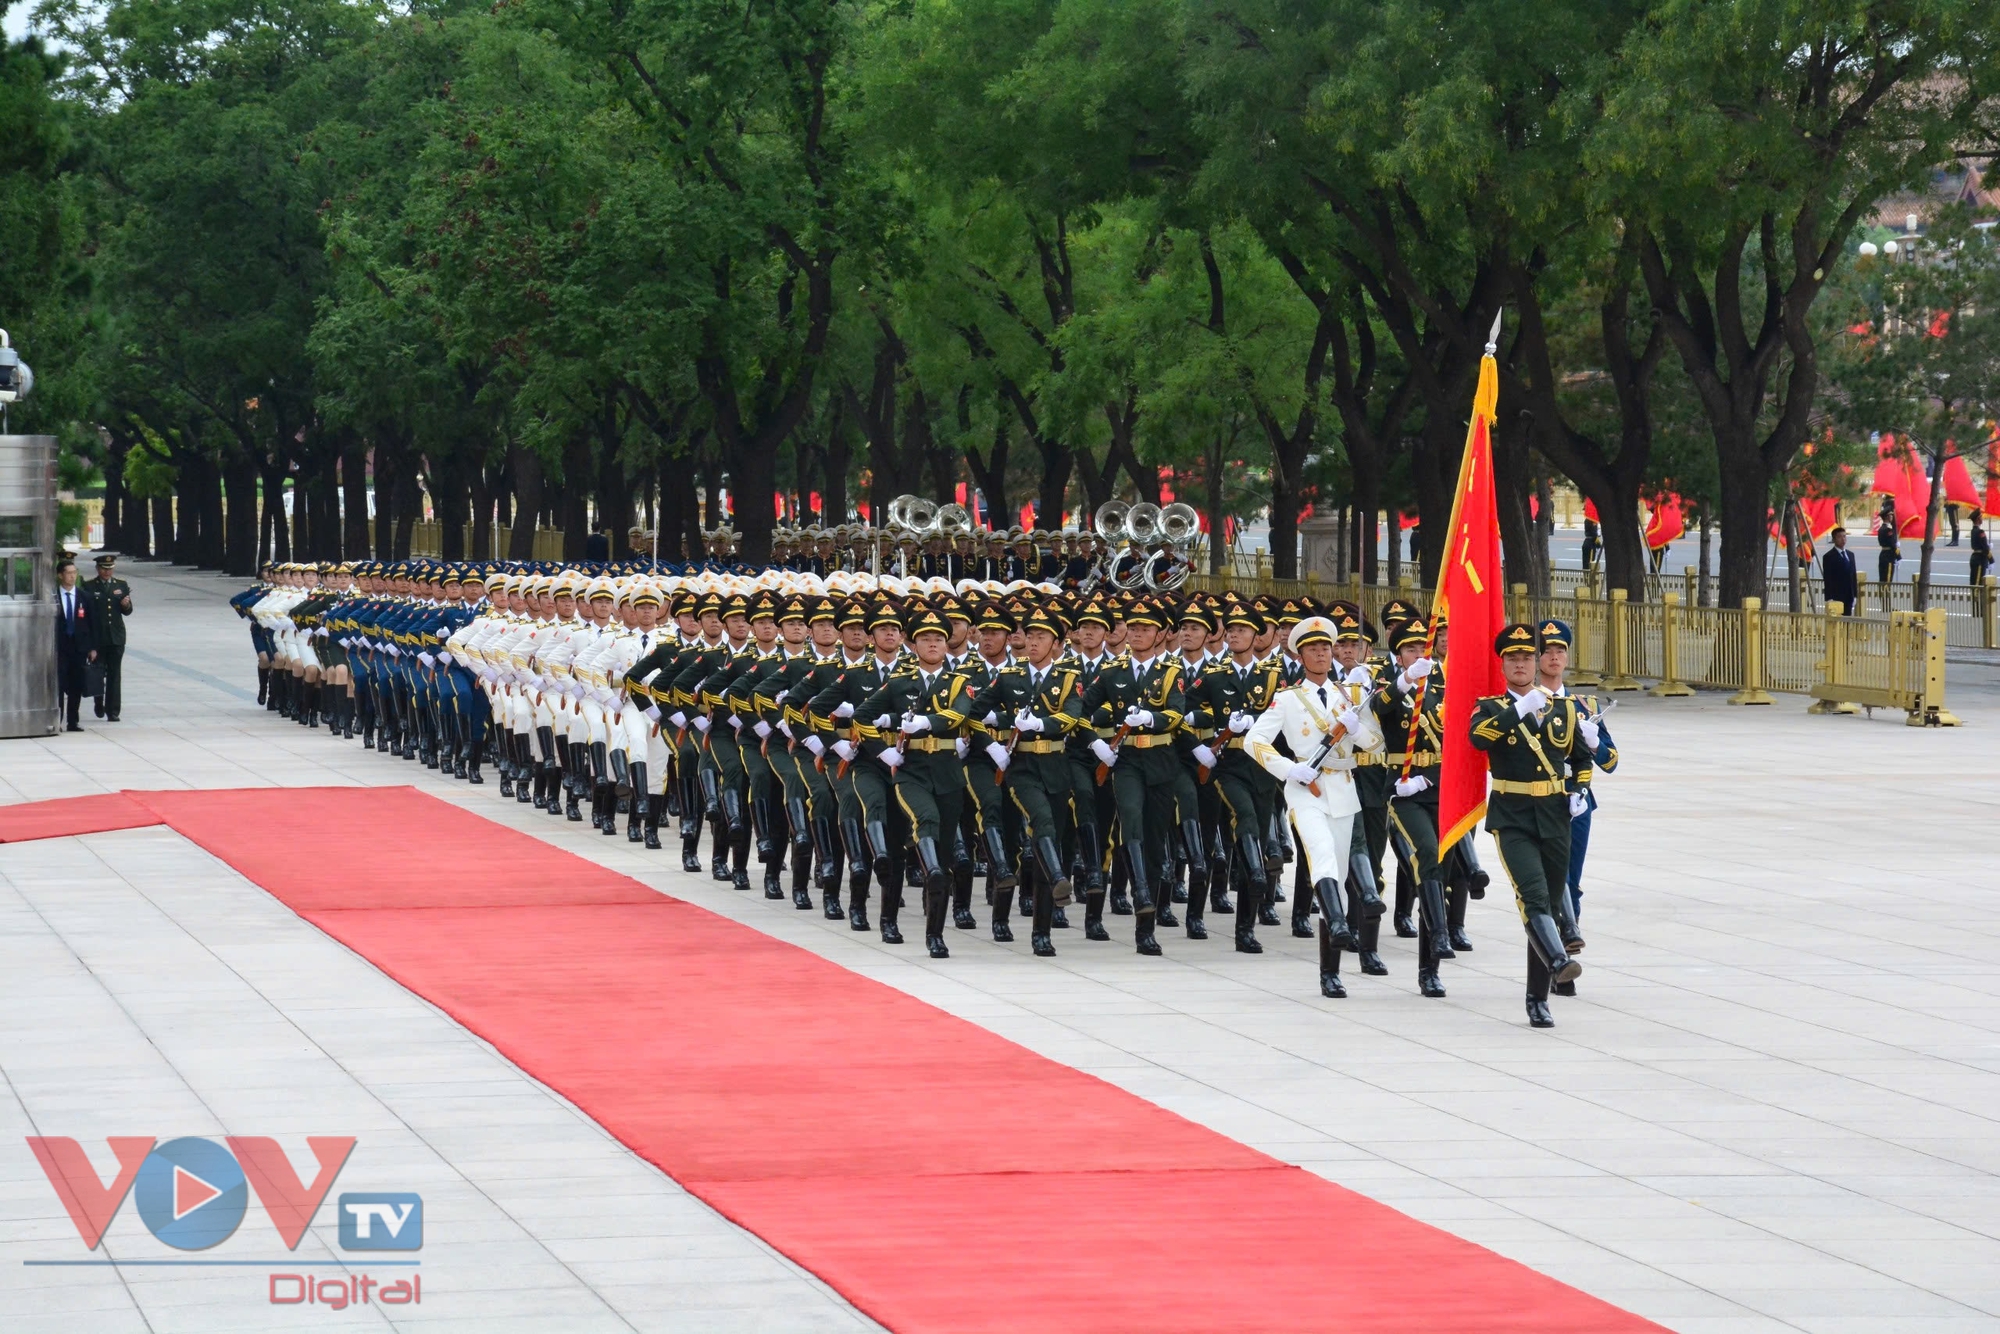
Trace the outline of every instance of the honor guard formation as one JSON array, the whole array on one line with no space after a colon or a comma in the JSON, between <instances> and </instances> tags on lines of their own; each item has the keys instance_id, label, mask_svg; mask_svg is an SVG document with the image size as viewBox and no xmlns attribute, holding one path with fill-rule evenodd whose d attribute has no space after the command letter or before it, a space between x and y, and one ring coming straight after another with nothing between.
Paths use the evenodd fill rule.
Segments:
<instances>
[{"instance_id":1,"label":"honor guard formation","mask_svg":"<svg viewBox=\"0 0 2000 1334\"><path fill-rule=\"evenodd\" d=\"M679 835L683 869L748 892L755 849L764 895L899 943L905 894L920 902L929 955L949 958L948 930L980 931L972 897L981 882L990 938L1012 943L1017 915L1037 956L1051 956L1080 899L1084 942L1110 942L1105 917L1130 917L1137 953L1161 955L1163 929L1208 941L1207 914L1233 915L1233 949L1257 955L1259 925L1318 940L1320 994L1344 998L1343 955L1365 976L1389 976L1381 925L1416 943L1416 988L1444 997L1443 964L1471 949L1465 910L1490 884L1467 836L1439 856L1438 788L1447 628L1401 600L1385 605L1378 629L1352 603L1160 588L1158 552L1112 557L1095 534L1011 533L896 540L895 574L885 573L879 532L844 529L783 531L768 568L730 564L731 534L709 534L710 561L683 565L409 561L275 566L231 602L250 625L266 709L472 785L497 771L499 797L660 850L663 824ZM1618 762L1597 702L1564 689L1570 631L1555 621L1508 627L1497 642L1509 693L1479 701L1469 740L1490 758L1488 820L1527 929L1527 1015L1536 1027L1550 1026L1549 995L1575 995L1592 776ZM1379 888L1391 853L1396 882L1387 902Z\"/></svg>"}]
</instances>

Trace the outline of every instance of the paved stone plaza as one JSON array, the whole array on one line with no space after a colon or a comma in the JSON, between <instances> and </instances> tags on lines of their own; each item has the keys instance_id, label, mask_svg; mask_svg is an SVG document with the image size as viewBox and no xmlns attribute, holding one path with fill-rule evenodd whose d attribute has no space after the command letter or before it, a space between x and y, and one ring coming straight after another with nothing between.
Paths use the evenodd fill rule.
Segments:
<instances>
[{"instance_id":1,"label":"paved stone plaza","mask_svg":"<svg viewBox=\"0 0 2000 1334\"><path fill-rule=\"evenodd\" d=\"M1521 929L1502 895L1473 906L1475 952L1445 966L1446 1001L1415 995L1413 941L1385 942L1390 978L1350 978L1347 1001L1318 998L1309 943L1266 928L1261 958L1162 930L1165 959L1138 958L1124 917L1105 946L1059 931L1055 961L958 931L946 962L678 870L677 848L655 854L361 748L258 710L248 637L224 599L241 585L209 574L136 564L124 721L42 741L0 741L0 803L135 788L410 783L889 984L1211 1127L1681 1331L2000 1330L2000 933L1989 910L2000 787L2000 666L1954 661L1950 702L1965 728L1910 730L1897 717L1814 718L1790 696L1767 710L1629 696L1612 720L1625 767L1603 782L1585 908L1586 972L1551 1033L1525 1027ZM487 1046L175 833L159 828L0 847L0 1077L0 1327L8 1331L241 1330L326 1323L331 1311L267 1305L263 1269L40 1268L22 1262L86 1254L22 1137L73 1135L109 1180L108 1135L275 1135L301 1166L307 1133L358 1136L340 1188L421 1191L427 1208L423 1306L355 1308L341 1318L443 1329L809 1330L873 1327L812 1276L694 1199ZM1142 1278L1170 1300L1175 1267L1203 1264L1202 1238L1167 1229ZM350 856L367 831L273 828L269 837L309 858ZM158 1253L129 1207L104 1242L113 1258ZM230 1251L265 1260L283 1250L255 1208ZM1065 1160L1088 1166L1093 1146L1045 1125L1020 1125ZM290 1262L335 1256L330 1208ZM1327 1326L1340 1324L1340 1293L1327 1292Z\"/></svg>"}]
</instances>

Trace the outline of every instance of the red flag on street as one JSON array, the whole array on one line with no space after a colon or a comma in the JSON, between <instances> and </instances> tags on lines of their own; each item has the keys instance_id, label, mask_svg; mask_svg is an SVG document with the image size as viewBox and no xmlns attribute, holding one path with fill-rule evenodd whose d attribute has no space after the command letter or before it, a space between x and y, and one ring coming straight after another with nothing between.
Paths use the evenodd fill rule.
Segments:
<instances>
[{"instance_id":1,"label":"red flag on street","mask_svg":"<svg viewBox=\"0 0 2000 1334\"><path fill-rule=\"evenodd\" d=\"M1470 721L1478 698L1503 693L1505 685L1493 643L1506 622L1491 433L1497 409L1497 370L1491 343L1481 364L1472 415L1454 500L1436 607L1447 613L1449 634L1442 713L1443 730L1438 817L1440 854L1476 827L1487 806L1487 756L1470 744Z\"/></svg>"}]
</instances>

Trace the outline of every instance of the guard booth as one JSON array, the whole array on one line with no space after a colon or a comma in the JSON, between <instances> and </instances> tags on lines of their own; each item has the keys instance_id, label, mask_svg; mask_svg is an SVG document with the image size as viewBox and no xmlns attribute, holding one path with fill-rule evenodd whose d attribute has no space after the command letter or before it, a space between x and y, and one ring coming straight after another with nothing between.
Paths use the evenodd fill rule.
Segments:
<instances>
[{"instance_id":1,"label":"guard booth","mask_svg":"<svg viewBox=\"0 0 2000 1334\"><path fill-rule=\"evenodd\" d=\"M50 436L0 435L0 738L53 735L59 728L55 635L58 612L54 568L58 516L56 439Z\"/></svg>"}]
</instances>

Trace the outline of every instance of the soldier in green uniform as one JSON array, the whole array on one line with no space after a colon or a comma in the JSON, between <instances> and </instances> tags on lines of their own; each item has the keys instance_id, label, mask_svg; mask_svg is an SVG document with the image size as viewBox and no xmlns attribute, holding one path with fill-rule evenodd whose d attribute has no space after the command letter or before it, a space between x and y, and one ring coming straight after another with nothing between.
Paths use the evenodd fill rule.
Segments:
<instances>
[{"instance_id":1,"label":"soldier in green uniform","mask_svg":"<svg viewBox=\"0 0 2000 1334\"><path fill-rule=\"evenodd\" d=\"M938 612L919 613L911 627L915 661L894 673L856 707L855 716L864 733L885 743L875 759L894 773L893 796L910 823L922 875L926 947L932 959L950 957L943 931L953 889L945 848L958 825L966 783L959 748L968 711L964 677L944 664L950 629ZM891 916L885 885L884 921Z\"/></svg>"},{"instance_id":2,"label":"soldier in green uniform","mask_svg":"<svg viewBox=\"0 0 2000 1334\"><path fill-rule=\"evenodd\" d=\"M968 726L967 783L976 834L984 849L988 878L988 901L992 909L992 935L995 942L1008 943L1014 939L1008 920L1018 879L1015 866L1020 844L1020 814L1005 797L1002 771L988 746L1010 735L1010 722L992 710L970 712ZM1012 614L996 599L975 608L974 625L977 647L962 667L969 692L975 695L989 687L1001 672L1015 665L1007 641L1017 629Z\"/></svg>"},{"instance_id":3,"label":"soldier in green uniform","mask_svg":"<svg viewBox=\"0 0 2000 1334\"><path fill-rule=\"evenodd\" d=\"M778 612L780 652L760 663L750 679L750 705L759 756L772 774L777 790L771 819L781 820L789 839L792 862L792 899L796 909L812 909L809 883L815 854L809 788L792 755L782 696L811 669L816 657L809 644L809 604L804 597L794 596L785 600ZM767 897L772 897L767 874Z\"/></svg>"},{"instance_id":4,"label":"soldier in green uniform","mask_svg":"<svg viewBox=\"0 0 2000 1334\"><path fill-rule=\"evenodd\" d=\"M1159 651L1166 618L1151 603L1141 601L1125 615L1130 655L1103 668L1085 703L1094 726L1115 729L1110 740L1100 736L1091 743L1092 752L1114 779L1121 844L1127 860L1135 915L1135 948L1143 955L1160 955L1154 924L1174 925L1166 899L1167 837L1174 818L1176 788L1185 773L1171 746L1187 710L1180 660Z\"/></svg>"},{"instance_id":5,"label":"soldier in green uniform","mask_svg":"<svg viewBox=\"0 0 2000 1334\"><path fill-rule=\"evenodd\" d=\"M1394 789L1388 818L1409 854L1417 884L1419 911L1419 992L1426 997L1442 998L1446 993L1439 976L1438 961L1455 957L1448 935L1444 886L1439 864L1438 791L1442 745L1442 687L1431 660L1423 655L1430 636L1423 621L1411 620L1399 625L1392 639L1398 673L1375 690L1372 704L1387 745L1385 765Z\"/></svg>"},{"instance_id":6,"label":"soldier in green uniform","mask_svg":"<svg viewBox=\"0 0 2000 1334\"><path fill-rule=\"evenodd\" d=\"M969 711L976 717L995 716L994 737L986 743L987 757L1005 775L1005 789L1022 818L1029 852L1025 867L1035 880L1031 940L1035 955L1054 956L1051 929L1056 909L1071 900L1074 886L1061 850L1070 836L1074 811L1067 747L1068 735L1084 726L1081 677L1074 665L1057 659L1062 625L1051 612L1033 612L1024 624L1026 660L1002 669L975 698ZM1103 925L1103 894L1101 889L1086 895L1086 938L1101 941L1110 939Z\"/></svg>"},{"instance_id":7,"label":"soldier in green uniform","mask_svg":"<svg viewBox=\"0 0 2000 1334\"><path fill-rule=\"evenodd\" d=\"M851 778L837 779L825 756L834 733L820 729L809 714L810 700L835 684L842 672L869 661L865 605L853 599L836 606L830 599L808 617L816 654L812 669L783 693L784 723L794 741L794 759L809 788L816 846L821 845L819 877L825 917L835 921L847 914L840 901L840 883L844 863L853 893L865 899L872 873L859 806L855 800ZM868 929L864 913L855 929Z\"/></svg>"},{"instance_id":8,"label":"soldier in green uniform","mask_svg":"<svg viewBox=\"0 0 2000 1334\"><path fill-rule=\"evenodd\" d=\"M1491 777L1487 826L1494 835L1527 932L1530 958L1526 1007L1532 1027L1551 1027L1554 1022L1547 1005L1546 981L1572 982L1582 970L1572 955L1580 940L1565 945L1553 914L1552 896L1564 893L1570 854L1571 794L1587 783L1593 758L1579 726L1579 710L1573 697L1554 697L1534 684L1540 641L1534 627L1514 623L1496 638L1508 692L1479 700L1470 723L1472 745L1487 753Z\"/></svg>"},{"instance_id":9,"label":"soldier in green uniform","mask_svg":"<svg viewBox=\"0 0 2000 1334\"><path fill-rule=\"evenodd\" d=\"M1274 820L1279 784L1243 750L1243 738L1282 685L1282 670L1274 663L1258 658L1253 645L1266 628L1265 618L1255 608L1238 603L1224 608L1223 619L1228 658L1210 663L1189 691L1188 705L1197 727L1213 735L1193 752L1196 762L1208 767L1228 825L1227 845L1239 859L1240 882L1235 906L1235 947L1239 952L1262 953L1262 946L1254 934L1259 912L1269 892L1268 876L1274 868L1266 839Z\"/></svg>"},{"instance_id":10,"label":"soldier in green uniform","mask_svg":"<svg viewBox=\"0 0 2000 1334\"><path fill-rule=\"evenodd\" d=\"M133 607L129 585L114 574L116 555L105 551L95 558L96 578L83 584L79 592L92 628L92 648L96 653L95 662L102 668L101 691L93 697L95 716L113 722L120 721L122 706L122 661L127 640L124 618L132 613Z\"/></svg>"},{"instance_id":11,"label":"soldier in green uniform","mask_svg":"<svg viewBox=\"0 0 2000 1334\"><path fill-rule=\"evenodd\" d=\"M903 851L909 830L901 805L891 798L891 769L875 759L888 745L857 707L879 690L902 664L902 623L894 607L883 601L868 611L867 628L875 651L856 665L844 667L838 676L807 703L812 726L832 741L825 747L836 765L834 787L847 781L858 825L865 836L866 850L881 892L880 932L884 943L902 944L897 918L901 900ZM869 930L865 909L867 886L850 883L849 921L853 930Z\"/></svg>"},{"instance_id":12,"label":"soldier in green uniform","mask_svg":"<svg viewBox=\"0 0 2000 1334\"><path fill-rule=\"evenodd\" d=\"M1112 860L1109 843L1116 817L1115 788L1109 783L1100 786L1094 778L1098 761L1091 748L1092 741L1110 739L1115 729L1095 730L1086 704L1086 725L1069 731L1065 754L1070 769L1076 867L1085 897L1087 915L1092 894L1102 895L1111 915L1131 915L1132 909L1121 878L1125 875L1122 853L1112 863L1112 874L1107 881L1107 862ZM1074 627L1075 647L1063 660L1077 671L1079 687L1087 701L1100 673L1119 656L1105 649L1115 613L1094 597L1077 608Z\"/></svg>"}]
</instances>

